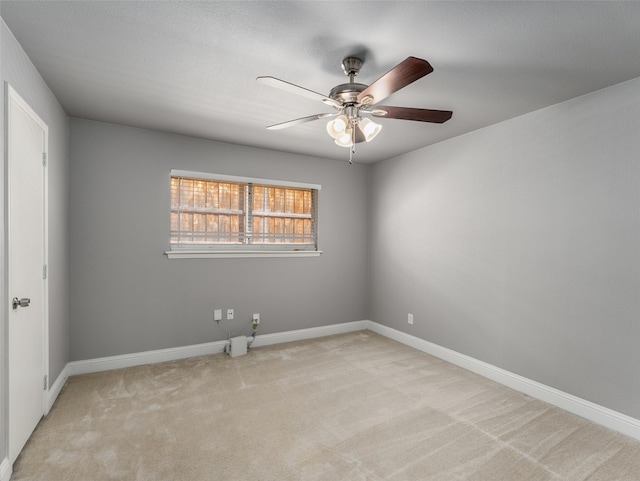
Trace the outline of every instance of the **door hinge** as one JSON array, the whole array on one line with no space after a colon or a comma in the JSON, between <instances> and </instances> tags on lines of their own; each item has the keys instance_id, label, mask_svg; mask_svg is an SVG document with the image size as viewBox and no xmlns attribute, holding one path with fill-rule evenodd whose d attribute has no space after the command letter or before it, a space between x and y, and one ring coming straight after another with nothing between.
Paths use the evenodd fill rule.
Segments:
<instances>
[{"instance_id":1,"label":"door hinge","mask_svg":"<svg viewBox=\"0 0 640 481\"><path fill-rule=\"evenodd\" d=\"M43 385L44 390L47 390L48 388L48 377L46 374L44 377L44 387Z\"/></svg>"},{"instance_id":2,"label":"door hinge","mask_svg":"<svg viewBox=\"0 0 640 481\"><path fill-rule=\"evenodd\" d=\"M47 265L43 265L43 279L47 279L47 274L48 274L47 270Z\"/></svg>"},{"instance_id":3,"label":"door hinge","mask_svg":"<svg viewBox=\"0 0 640 481\"><path fill-rule=\"evenodd\" d=\"M45 152L43 152L42 157L43 166L47 167L47 153Z\"/></svg>"}]
</instances>

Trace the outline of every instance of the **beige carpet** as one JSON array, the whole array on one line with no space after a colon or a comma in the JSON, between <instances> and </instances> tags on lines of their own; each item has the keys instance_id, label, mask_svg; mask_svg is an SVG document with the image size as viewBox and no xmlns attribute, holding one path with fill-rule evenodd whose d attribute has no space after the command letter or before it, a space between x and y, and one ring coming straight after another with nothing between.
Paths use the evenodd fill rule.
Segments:
<instances>
[{"instance_id":1,"label":"beige carpet","mask_svg":"<svg viewBox=\"0 0 640 481\"><path fill-rule=\"evenodd\" d=\"M14 466L13 481L127 480L356 481L446 480L491 481L600 480L605 481L640 480L640 443L366 330L356 333L254 349L245 356L231 359L224 354L74 377L70 379L47 418L42 421Z\"/></svg>"}]
</instances>

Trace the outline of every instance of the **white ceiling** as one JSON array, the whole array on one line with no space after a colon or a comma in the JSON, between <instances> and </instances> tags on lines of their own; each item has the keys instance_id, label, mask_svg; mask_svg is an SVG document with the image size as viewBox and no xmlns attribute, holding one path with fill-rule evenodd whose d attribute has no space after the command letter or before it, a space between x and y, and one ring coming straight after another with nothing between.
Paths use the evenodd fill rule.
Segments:
<instances>
[{"instance_id":1,"label":"white ceiling","mask_svg":"<svg viewBox=\"0 0 640 481\"><path fill-rule=\"evenodd\" d=\"M453 110L453 119L442 125L381 118L382 132L371 144L357 144L356 162L372 163L636 77L640 77L640 2L542 1L338 1L0 1L0 14L70 116L176 133L240 144L335 159L347 159L349 150L334 145L321 120L277 132L264 129L268 125L332 110L322 103L256 83L256 76L271 75L321 93L347 81L340 66L343 57L358 52L366 61L356 81L369 84L409 55L429 60L435 71L384 100L386 105Z\"/></svg>"}]
</instances>

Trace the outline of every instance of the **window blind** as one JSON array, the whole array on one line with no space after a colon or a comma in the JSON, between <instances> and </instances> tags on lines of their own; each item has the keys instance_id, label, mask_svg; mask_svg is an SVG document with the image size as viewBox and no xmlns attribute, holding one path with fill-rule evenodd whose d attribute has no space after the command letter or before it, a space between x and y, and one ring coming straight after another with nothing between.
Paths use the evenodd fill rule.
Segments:
<instances>
[{"instance_id":1,"label":"window blind","mask_svg":"<svg viewBox=\"0 0 640 481\"><path fill-rule=\"evenodd\" d=\"M182 175L172 172L170 188L171 194L171 249L189 248L218 249L262 249L317 250L317 217L318 189L307 187L297 187L288 183L279 186L274 180L264 184L260 183L230 180L229 175L217 179L210 174L203 178L189 175Z\"/></svg>"}]
</instances>

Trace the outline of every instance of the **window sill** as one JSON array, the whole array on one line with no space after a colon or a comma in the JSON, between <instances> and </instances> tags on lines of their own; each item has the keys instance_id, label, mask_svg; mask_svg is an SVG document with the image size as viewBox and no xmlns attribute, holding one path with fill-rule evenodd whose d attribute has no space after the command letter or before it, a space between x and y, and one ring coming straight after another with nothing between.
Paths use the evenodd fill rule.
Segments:
<instances>
[{"instance_id":1,"label":"window sill","mask_svg":"<svg viewBox=\"0 0 640 481\"><path fill-rule=\"evenodd\" d=\"M250 258L273 257L317 257L321 255L323 251L300 251L284 250L280 251L276 250L254 251L244 250L216 251L194 250L174 250L172 251L166 251L165 254L170 259L195 259L218 258Z\"/></svg>"}]
</instances>

